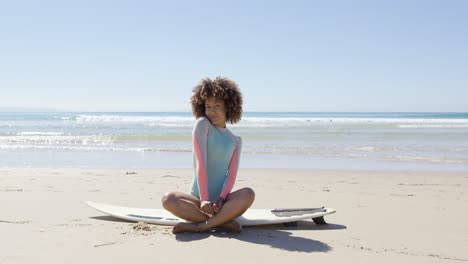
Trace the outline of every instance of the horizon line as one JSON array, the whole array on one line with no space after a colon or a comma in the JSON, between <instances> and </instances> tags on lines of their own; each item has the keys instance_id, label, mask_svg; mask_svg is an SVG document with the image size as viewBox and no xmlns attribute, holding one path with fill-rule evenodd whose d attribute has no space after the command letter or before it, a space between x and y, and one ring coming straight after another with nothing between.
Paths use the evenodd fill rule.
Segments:
<instances>
[{"instance_id":1,"label":"horizon line","mask_svg":"<svg viewBox=\"0 0 468 264\"><path fill-rule=\"evenodd\" d=\"M191 113L191 111L186 111L156 110L101 110L70 110L47 108L32 108L10 107L0 107L0 112L3 113L69 113ZM252 111L244 111L244 113L467 113L468 115L468 111L405 111L349 111L343 110L321 111L310 111L272 110L256 110Z\"/></svg>"}]
</instances>

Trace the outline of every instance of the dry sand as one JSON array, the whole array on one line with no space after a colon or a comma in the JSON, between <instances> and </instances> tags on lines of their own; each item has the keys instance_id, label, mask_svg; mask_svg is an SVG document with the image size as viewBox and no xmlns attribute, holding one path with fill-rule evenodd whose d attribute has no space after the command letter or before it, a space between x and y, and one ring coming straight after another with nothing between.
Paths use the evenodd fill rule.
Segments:
<instances>
[{"instance_id":1,"label":"dry sand","mask_svg":"<svg viewBox=\"0 0 468 264\"><path fill-rule=\"evenodd\" d=\"M165 192L174 190L187 191L191 180L192 169L146 169L118 170L86 169L0 169L0 263L220 263L289 263L293 262L342 263L468 263L468 173L416 172L378 172L295 170L241 169L235 188L249 186L257 192L254 208L289 207L310 207L325 206L335 208L338 212L325 218L330 224L326 226L317 226L311 221L300 222L298 228L287 228L280 225L245 228L241 234L214 233L172 235L170 227L131 223L108 217L87 206L83 201L88 200L129 206L161 208L160 198Z\"/></svg>"}]
</instances>

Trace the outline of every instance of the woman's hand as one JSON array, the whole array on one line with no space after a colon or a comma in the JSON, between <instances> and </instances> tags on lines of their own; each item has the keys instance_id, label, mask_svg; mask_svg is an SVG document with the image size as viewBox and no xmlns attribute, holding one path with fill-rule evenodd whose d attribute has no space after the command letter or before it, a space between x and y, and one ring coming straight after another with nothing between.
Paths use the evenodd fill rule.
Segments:
<instances>
[{"instance_id":1,"label":"woman's hand","mask_svg":"<svg viewBox=\"0 0 468 264\"><path fill-rule=\"evenodd\" d=\"M221 209L224 204L224 200L225 201L222 197L219 197L215 202L213 205L213 209L215 214L217 214Z\"/></svg>"},{"instance_id":2,"label":"woman's hand","mask_svg":"<svg viewBox=\"0 0 468 264\"><path fill-rule=\"evenodd\" d=\"M211 217L215 214L214 210L213 205L210 201L202 201L201 203L200 210L204 213L210 216Z\"/></svg>"}]
</instances>

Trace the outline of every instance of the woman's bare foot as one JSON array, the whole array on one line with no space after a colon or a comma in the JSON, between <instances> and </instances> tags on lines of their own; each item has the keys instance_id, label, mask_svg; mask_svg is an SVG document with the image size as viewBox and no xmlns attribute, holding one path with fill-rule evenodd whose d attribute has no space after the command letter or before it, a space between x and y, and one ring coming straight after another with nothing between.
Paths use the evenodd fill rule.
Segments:
<instances>
[{"instance_id":1,"label":"woman's bare foot","mask_svg":"<svg viewBox=\"0 0 468 264\"><path fill-rule=\"evenodd\" d=\"M203 227L204 223L192 223L182 222L177 224L173 227L172 231L174 234L188 232L205 232L209 230ZM233 220L233 221L224 224L219 227L223 228L229 232L235 233L239 233L243 230L242 229L241 225L237 222Z\"/></svg>"},{"instance_id":2,"label":"woman's bare foot","mask_svg":"<svg viewBox=\"0 0 468 264\"><path fill-rule=\"evenodd\" d=\"M225 229L229 232L234 233L240 233L242 231L242 227L239 223L234 220L229 222L228 222L220 226L221 228Z\"/></svg>"},{"instance_id":3,"label":"woman's bare foot","mask_svg":"<svg viewBox=\"0 0 468 264\"><path fill-rule=\"evenodd\" d=\"M202 232L206 230L201 229L201 226L197 223L192 223L182 222L177 224L173 227L172 231L174 234L188 232Z\"/></svg>"}]
</instances>

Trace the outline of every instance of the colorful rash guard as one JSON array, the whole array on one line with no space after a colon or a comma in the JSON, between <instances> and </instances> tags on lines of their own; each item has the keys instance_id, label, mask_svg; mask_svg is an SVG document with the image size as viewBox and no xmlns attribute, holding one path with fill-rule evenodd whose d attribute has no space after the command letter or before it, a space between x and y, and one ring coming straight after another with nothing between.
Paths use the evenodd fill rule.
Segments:
<instances>
[{"instance_id":1,"label":"colorful rash guard","mask_svg":"<svg viewBox=\"0 0 468 264\"><path fill-rule=\"evenodd\" d=\"M201 117L196 120L192 135L193 147L194 175L191 190L191 194L203 201L209 201L214 202L218 197L226 198L233 188L238 168L240 155L242 144L241 138L236 136L229 129L216 127L205 117Z\"/></svg>"}]
</instances>

